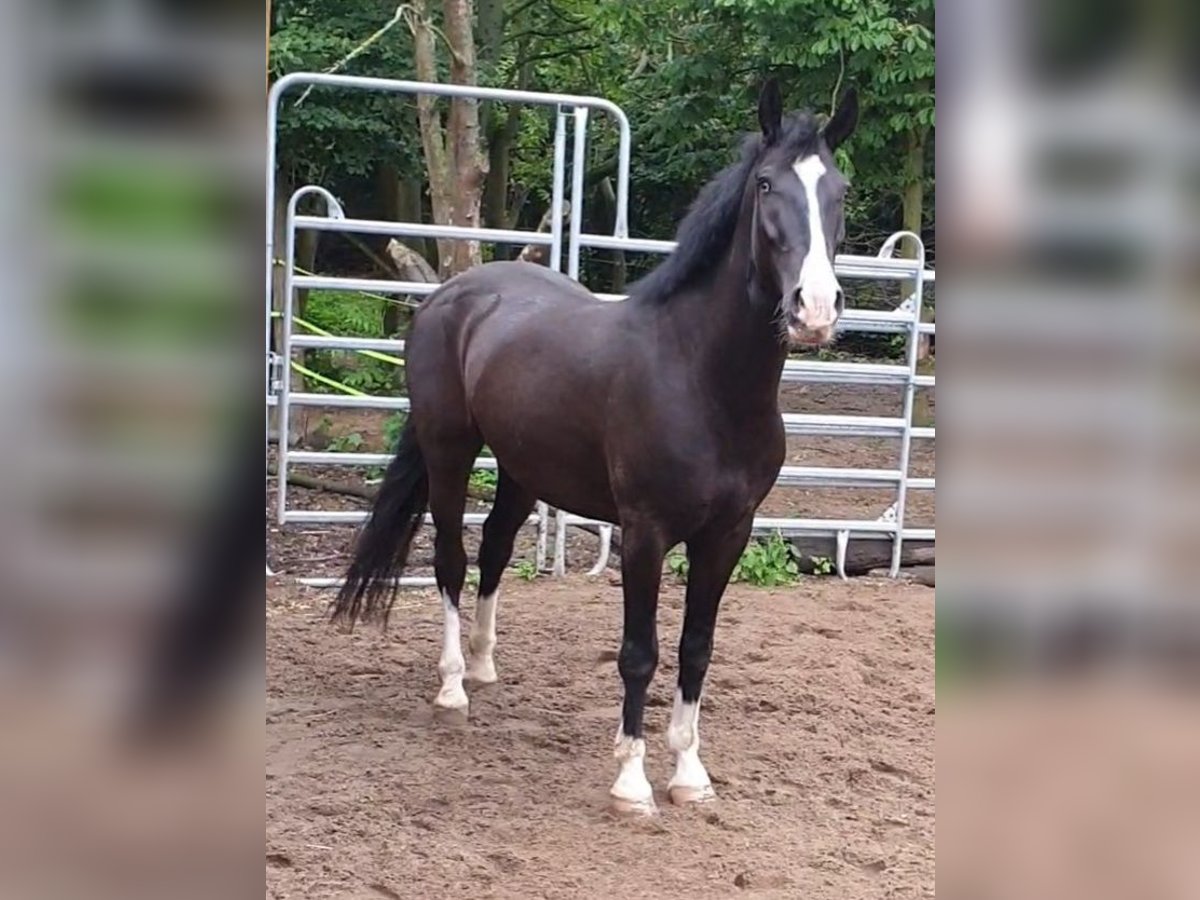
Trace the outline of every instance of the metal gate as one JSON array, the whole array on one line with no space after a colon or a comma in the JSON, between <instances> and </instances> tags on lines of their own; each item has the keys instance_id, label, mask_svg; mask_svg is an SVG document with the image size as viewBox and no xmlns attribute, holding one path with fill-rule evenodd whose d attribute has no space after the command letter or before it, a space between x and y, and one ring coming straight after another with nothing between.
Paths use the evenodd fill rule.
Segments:
<instances>
[{"instance_id":1,"label":"metal gate","mask_svg":"<svg viewBox=\"0 0 1200 900\"><path fill-rule=\"evenodd\" d=\"M298 274L294 267L295 235L299 229L393 236L470 240L487 243L549 246L549 267L561 272L565 248L567 276L578 279L582 247L668 254L674 242L629 239L627 225L631 138L628 119L618 106L602 98L325 74L294 73L277 80L270 93L268 123L270 131L266 175L266 414L276 407L278 432L276 520L281 527L294 523L358 523L367 517L363 511L289 509L287 477L290 464L377 466L388 464L391 454L291 450L288 444L290 414L298 406L408 410L408 398L391 396L350 396L292 391L292 350L309 348L402 353L404 341L294 333L293 301L295 289L336 289L391 294L423 295L434 291L436 284ZM301 84L405 94L427 94L549 106L556 108L550 232L444 226L347 218L339 202L321 186L303 186L292 195L287 209L282 340L277 354L271 353L273 240L275 145L279 104L283 94ZM924 285L935 277L925 266L925 248L917 235L905 232L891 236L875 257L841 255L834 261L838 278L913 282L915 291L896 311L844 310L838 330L906 334L906 365L787 360L783 382L825 382L903 386L902 409L897 417L785 414L784 422L788 435L897 437L902 441L897 469L845 469L785 465L777 483L782 486L861 487L896 486L896 501L878 520L755 518L756 532L834 536L837 540L837 569L842 575L845 546L851 537L892 541L892 575L898 572L904 540L933 540L935 529L904 526L908 490L934 488L934 479L908 476L912 439L933 439L934 429L912 427L915 390L934 385L934 378L917 372L919 335L934 333L934 324L920 322ZM619 133L615 223L612 236L581 233L587 124L592 109L614 117ZM600 554L593 572L604 569L613 525L557 511L555 515L554 573L565 572L566 526L576 523L600 526ZM551 511L541 502L527 524L537 527L537 567L546 569ZM567 234L563 233L568 122L572 127L572 171ZM299 215L298 201L314 194L324 201L325 215ZM912 259L892 258L897 242L912 239L917 252ZM299 582L321 587L341 584L337 578L299 577ZM401 585L431 585L432 577L402 577ZM486 514L467 514L466 525L481 526ZM476 468L495 468L495 459L481 456ZM601 299L619 301L621 296L600 294Z\"/></svg>"}]
</instances>

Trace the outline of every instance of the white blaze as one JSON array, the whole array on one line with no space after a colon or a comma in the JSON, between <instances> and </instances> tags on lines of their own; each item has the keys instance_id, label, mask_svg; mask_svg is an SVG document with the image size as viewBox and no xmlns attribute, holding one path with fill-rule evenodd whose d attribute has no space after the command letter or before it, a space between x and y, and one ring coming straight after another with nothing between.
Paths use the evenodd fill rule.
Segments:
<instances>
[{"instance_id":1,"label":"white blaze","mask_svg":"<svg viewBox=\"0 0 1200 900\"><path fill-rule=\"evenodd\" d=\"M803 321L807 328L818 329L832 325L836 318L836 302L839 286L828 252L817 189L820 179L828 170L818 155L811 155L795 162L793 167L805 191L807 203L810 238L808 251L802 264L797 287L800 292L803 308Z\"/></svg>"},{"instance_id":2,"label":"white blaze","mask_svg":"<svg viewBox=\"0 0 1200 900\"><path fill-rule=\"evenodd\" d=\"M459 612L450 599L449 595L443 590L442 599L444 619L443 646L438 668L442 683L434 705L451 709L462 709L468 705L468 699L463 687L463 678L465 670L465 661L461 647L461 624Z\"/></svg>"}]
</instances>

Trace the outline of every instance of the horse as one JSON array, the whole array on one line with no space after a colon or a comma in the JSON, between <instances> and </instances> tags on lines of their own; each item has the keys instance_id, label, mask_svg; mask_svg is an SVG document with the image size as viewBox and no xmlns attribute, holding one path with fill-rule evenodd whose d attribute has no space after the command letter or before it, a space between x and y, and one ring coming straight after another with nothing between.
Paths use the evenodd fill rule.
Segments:
<instances>
[{"instance_id":1,"label":"horse","mask_svg":"<svg viewBox=\"0 0 1200 900\"><path fill-rule=\"evenodd\" d=\"M467 715L469 701L463 682L494 683L498 588L518 531L539 499L568 512L617 524L622 528L623 631L617 662L625 693L614 747L619 771L610 791L611 806L619 812L647 814L657 809L644 769L643 707L659 659L656 614L665 555L684 542L688 563L678 676L667 740L676 762L666 793L673 804L713 800L713 785L699 755L699 707L721 597L752 532L755 511L774 484L785 457L785 433L778 404L778 386L790 346L828 344L845 301L832 262L844 235L844 198L849 185L833 155L858 124L858 96L851 87L823 128L811 112L783 113L779 84L771 78L759 92L759 131L744 138L740 157L701 190L677 229L677 249L618 302L601 301L575 280L527 262L496 261L459 273L430 294L413 317L405 351L411 411L330 613L335 623L387 617L412 542L428 508L435 526L435 573L445 622L435 708ZM467 569L462 530L469 475L484 443L494 452L499 475L494 504L483 526L476 608L468 639L469 667L460 648L460 597Z\"/></svg>"}]
</instances>

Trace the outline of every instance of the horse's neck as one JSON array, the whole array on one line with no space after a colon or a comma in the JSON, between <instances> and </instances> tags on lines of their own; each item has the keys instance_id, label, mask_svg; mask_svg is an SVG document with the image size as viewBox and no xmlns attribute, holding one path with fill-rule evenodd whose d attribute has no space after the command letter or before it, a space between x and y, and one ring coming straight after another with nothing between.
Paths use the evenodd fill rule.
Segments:
<instances>
[{"instance_id":1,"label":"horse's neck","mask_svg":"<svg viewBox=\"0 0 1200 900\"><path fill-rule=\"evenodd\" d=\"M750 408L774 408L786 353L776 322L777 301L762 295L751 276L749 228L739 225L735 239L711 282L690 298L691 327L699 329L699 361L722 397L729 403Z\"/></svg>"}]
</instances>

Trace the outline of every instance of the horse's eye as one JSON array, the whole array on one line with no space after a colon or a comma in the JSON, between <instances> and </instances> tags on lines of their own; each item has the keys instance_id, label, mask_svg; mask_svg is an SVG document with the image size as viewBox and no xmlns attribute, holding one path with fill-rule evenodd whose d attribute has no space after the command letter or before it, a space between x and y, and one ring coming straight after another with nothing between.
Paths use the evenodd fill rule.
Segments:
<instances>
[{"instance_id":1,"label":"horse's eye","mask_svg":"<svg viewBox=\"0 0 1200 900\"><path fill-rule=\"evenodd\" d=\"M757 182L759 191L764 194L769 193L771 189L771 185L768 179L764 177L760 177Z\"/></svg>"}]
</instances>

